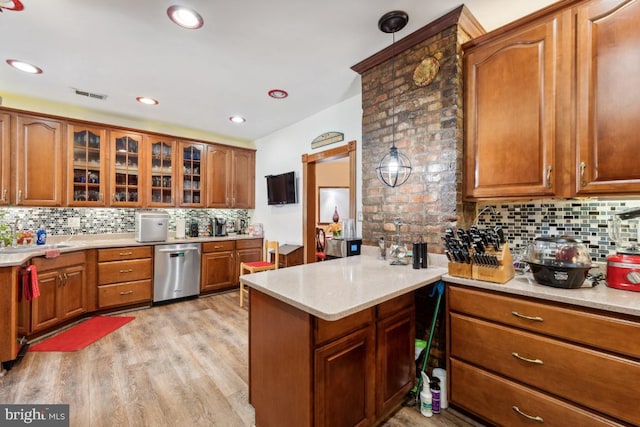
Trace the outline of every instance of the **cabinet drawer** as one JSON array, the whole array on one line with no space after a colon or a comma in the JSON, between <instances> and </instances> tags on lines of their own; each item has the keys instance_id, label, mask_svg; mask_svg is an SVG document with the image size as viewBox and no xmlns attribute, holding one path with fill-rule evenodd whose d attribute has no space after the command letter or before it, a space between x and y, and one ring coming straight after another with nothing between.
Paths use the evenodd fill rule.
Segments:
<instances>
[{"instance_id":1,"label":"cabinet drawer","mask_svg":"<svg viewBox=\"0 0 640 427\"><path fill-rule=\"evenodd\" d=\"M317 346L331 340L338 338L362 327L373 321L375 308L370 308L338 320L334 321L327 321L319 318L315 318L315 342Z\"/></svg>"},{"instance_id":2,"label":"cabinet drawer","mask_svg":"<svg viewBox=\"0 0 640 427\"><path fill-rule=\"evenodd\" d=\"M103 308L140 302L151 301L151 296L152 289L151 280L143 280L109 285L103 285L98 287L98 307Z\"/></svg>"},{"instance_id":3,"label":"cabinet drawer","mask_svg":"<svg viewBox=\"0 0 640 427\"><path fill-rule=\"evenodd\" d=\"M98 262L110 261L114 261L144 258L149 258L153 256L153 246L143 246L141 247L129 247L106 249L100 249L98 252Z\"/></svg>"},{"instance_id":4,"label":"cabinet drawer","mask_svg":"<svg viewBox=\"0 0 640 427\"><path fill-rule=\"evenodd\" d=\"M414 304L414 292L410 292L400 296L388 301L384 302L377 306L377 311L378 319L391 315L399 311L404 308L408 307L412 307Z\"/></svg>"},{"instance_id":5,"label":"cabinet drawer","mask_svg":"<svg viewBox=\"0 0 640 427\"><path fill-rule=\"evenodd\" d=\"M202 244L202 252L205 253L210 252L227 251L231 251L235 249L235 241L217 241L213 242L206 242Z\"/></svg>"},{"instance_id":6,"label":"cabinet drawer","mask_svg":"<svg viewBox=\"0 0 640 427\"><path fill-rule=\"evenodd\" d=\"M85 263L85 251L77 251L75 252L65 253L53 258L38 257L33 259L31 263L34 265L39 272L55 269L58 269L66 267Z\"/></svg>"},{"instance_id":7,"label":"cabinet drawer","mask_svg":"<svg viewBox=\"0 0 640 427\"><path fill-rule=\"evenodd\" d=\"M262 248L262 239L244 239L240 240L236 240L236 248L239 249L258 248Z\"/></svg>"},{"instance_id":8,"label":"cabinet drawer","mask_svg":"<svg viewBox=\"0 0 640 427\"><path fill-rule=\"evenodd\" d=\"M598 411L640 426L640 413L637 409L637 402L629 397L629 390L636 390L640 388L640 363L515 329L454 313L450 314L451 341L451 356L549 392Z\"/></svg>"},{"instance_id":9,"label":"cabinet drawer","mask_svg":"<svg viewBox=\"0 0 640 427\"><path fill-rule=\"evenodd\" d=\"M450 372L452 388L451 402L456 404L471 412L481 416L494 425L529 427L535 425L568 426L586 426L621 425L554 398L469 365L463 362L453 359L451 363ZM525 415L541 418L537 420L528 419ZM520 414L514 408L522 412Z\"/></svg>"},{"instance_id":10,"label":"cabinet drawer","mask_svg":"<svg viewBox=\"0 0 640 427\"><path fill-rule=\"evenodd\" d=\"M125 282L152 278L153 264L151 257L145 259L122 261L117 261L98 264L98 280L100 285L121 282Z\"/></svg>"},{"instance_id":11,"label":"cabinet drawer","mask_svg":"<svg viewBox=\"0 0 640 427\"><path fill-rule=\"evenodd\" d=\"M453 286L449 286L449 306L451 311L455 311L490 320L579 343L593 346L638 358L640 354L640 340L627 338L633 336L640 336L640 323L618 317L609 316L527 300Z\"/></svg>"}]
</instances>

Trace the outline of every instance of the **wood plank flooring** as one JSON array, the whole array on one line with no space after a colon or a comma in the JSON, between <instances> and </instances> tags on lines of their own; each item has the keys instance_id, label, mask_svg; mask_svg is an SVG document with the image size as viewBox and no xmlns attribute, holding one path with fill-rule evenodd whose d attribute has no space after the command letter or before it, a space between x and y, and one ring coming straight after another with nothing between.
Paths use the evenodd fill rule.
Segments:
<instances>
[{"instance_id":1,"label":"wood plank flooring","mask_svg":"<svg viewBox=\"0 0 640 427\"><path fill-rule=\"evenodd\" d=\"M223 294L129 312L136 319L81 351L64 353L48 352L30 352L0 380L0 403L17 403L40 404L69 403L72 427L155 426L253 426L254 410L248 402L248 311L237 306L239 295L236 291ZM423 418L414 407L405 407L385 423L383 427L418 426L479 426L451 409L431 418Z\"/></svg>"}]
</instances>

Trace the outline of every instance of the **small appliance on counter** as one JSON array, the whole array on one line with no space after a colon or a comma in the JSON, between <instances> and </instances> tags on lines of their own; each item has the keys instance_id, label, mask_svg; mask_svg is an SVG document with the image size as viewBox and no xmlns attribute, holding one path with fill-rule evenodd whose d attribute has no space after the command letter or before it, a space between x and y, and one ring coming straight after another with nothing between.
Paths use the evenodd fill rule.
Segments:
<instances>
[{"instance_id":1,"label":"small appliance on counter","mask_svg":"<svg viewBox=\"0 0 640 427\"><path fill-rule=\"evenodd\" d=\"M215 236L225 236L227 235L226 224L227 220L224 218L216 217L215 220Z\"/></svg>"},{"instance_id":2,"label":"small appliance on counter","mask_svg":"<svg viewBox=\"0 0 640 427\"><path fill-rule=\"evenodd\" d=\"M559 288L578 288L582 286L589 271L592 267L591 259L586 245L581 240L565 236L546 236L536 238L526 249L523 260L528 263L535 279L539 284Z\"/></svg>"},{"instance_id":3,"label":"small appliance on counter","mask_svg":"<svg viewBox=\"0 0 640 427\"><path fill-rule=\"evenodd\" d=\"M640 292L640 249L637 243L630 242L624 235L622 231L623 227L622 221L640 217L640 208L632 208L614 215L609 224L609 235L618 247L615 255L611 255L607 257L607 266L606 283L608 287L625 290L637 291Z\"/></svg>"},{"instance_id":4,"label":"small appliance on counter","mask_svg":"<svg viewBox=\"0 0 640 427\"><path fill-rule=\"evenodd\" d=\"M190 223L189 228L189 237L199 237L199 225L198 221L194 220Z\"/></svg>"},{"instance_id":5,"label":"small appliance on counter","mask_svg":"<svg viewBox=\"0 0 640 427\"><path fill-rule=\"evenodd\" d=\"M359 255L361 254L362 238L333 238L327 240L326 247L326 255L327 259L345 257Z\"/></svg>"},{"instance_id":6,"label":"small appliance on counter","mask_svg":"<svg viewBox=\"0 0 640 427\"><path fill-rule=\"evenodd\" d=\"M167 212L155 210L141 210L135 212L135 234L137 242L161 242L167 240L169 216Z\"/></svg>"}]
</instances>

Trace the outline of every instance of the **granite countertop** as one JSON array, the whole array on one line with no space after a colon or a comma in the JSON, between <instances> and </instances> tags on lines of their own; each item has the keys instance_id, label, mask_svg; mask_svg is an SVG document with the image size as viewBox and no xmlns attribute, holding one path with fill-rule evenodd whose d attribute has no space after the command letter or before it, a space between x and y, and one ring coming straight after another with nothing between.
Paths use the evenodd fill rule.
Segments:
<instances>
[{"instance_id":1,"label":"granite countertop","mask_svg":"<svg viewBox=\"0 0 640 427\"><path fill-rule=\"evenodd\" d=\"M391 266L388 261L378 259L370 247L362 246L363 255L315 263L241 276L243 283L306 312L326 320L336 320L439 280L471 287L517 295L640 317L640 293L610 288L603 283L593 288L587 281L584 287L576 289L559 289L538 284L530 273L516 276L505 284L500 284L457 277L448 274L446 257L429 253L429 269L414 269L410 266Z\"/></svg>"},{"instance_id":2,"label":"granite countertop","mask_svg":"<svg viewBox=\"0 0 640 427\"><path fill-rule=\"evenodd\" d=\"M205 236L189 238L176 239L171 233L166 241L158 242L139 242L135 240L135 233L120 233L116 234L93 234L69 236L48 236L47 243L43 249L33 244L32 249L26 252L10 253L4 253L0 249L0 267L7 267L21 265L33 257L44 256L49 245L64 245L57 249L62 253L71 252L79 250L120 247L127 246L140 246L188 243L202 243L207 242L252 239L261 238L245 234L241 235L239 234L220 237L213 237Z\"/></svg>"}]
</instances>

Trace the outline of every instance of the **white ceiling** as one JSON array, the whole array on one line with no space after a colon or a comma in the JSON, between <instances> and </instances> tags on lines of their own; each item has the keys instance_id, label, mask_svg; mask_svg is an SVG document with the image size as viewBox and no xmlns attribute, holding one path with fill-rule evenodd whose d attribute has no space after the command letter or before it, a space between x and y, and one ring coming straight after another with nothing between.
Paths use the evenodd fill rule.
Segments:
<instances>
[{"instance_id":1,"label":"white ceiling","mask_svg":"<svg viewBox=\"0 0 640 427\"><path fill-rule=\"evenodd\" d=\"M245 140L255 140L360 93L360 78L350 67L391 44L392 36L377 29L378 18L390 10L403 10L409 14L409 24L395 36L399 40L459 6L459 0L319 0L48 0L21 0L25 8L22 12L5 11L0 14L0 38L2 42L0 70L0 95L16 94L144 120L152 120ZM550 0L467 0L466 5L486 30L491 30L554 2ZM204 17L204 26L198 30L183 29L170 22L165 11L173 3L195 8ZM41 67L45 73L29 76L8 66L5 59L20 59ZM105 101L75 95L71 88L109 95ZM266 95L274 87L290 92L286 100L274 100ZM137 96L148 96L160 100L158 106L145 106L134 101ZM244 115L248 121L241 125L231 124L227 118L234 114Z\"/></svg>"}]
</instances>

